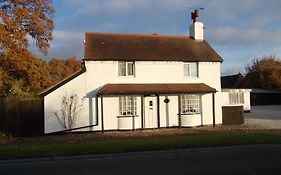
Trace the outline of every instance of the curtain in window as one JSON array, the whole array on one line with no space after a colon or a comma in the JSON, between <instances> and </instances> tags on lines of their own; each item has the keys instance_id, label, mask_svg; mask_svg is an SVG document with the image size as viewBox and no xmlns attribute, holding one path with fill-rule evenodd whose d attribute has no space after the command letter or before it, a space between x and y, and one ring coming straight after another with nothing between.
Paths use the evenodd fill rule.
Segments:
<instances>
[{"instance_id":1,"label":"curtain in window","mask_svg":"<svg viewBox=\"0 0 281 175\"><path fill-rule=\"evenodd\" d=\"M126 76L126 62L118 62L118 75L121 76Z\"/></svg>"},{"instance_id":2,"label":"curtain in window","mask_svg":"<svg viewBox=\"0 0 281 175\"><path fill-rule=\"evenodd\" d=\"M119 97L119 111L120 115L136 115L137 108L137 104L136 97L132 96L121 96L123 97Z\"/></svg>"},{"instance_id":3,"label":"curtain in window","mask_svg":"<svg viewBox=\"0 0 281 175\"><path fill-rule=\"evenodd\" d=\"M244 93L242 92L232 92L230 93L229 94L229 104L243 104L244 102Z\"/></svg>"},{"instance_id":4,"label":"curtain in window","mask_svg":"<svg viewBox=\"0 0 281 175\"><path fill-rule=\"evenodd\" d=\"M184 76L189 77L198 77L198 64L196 63L184 63Z\"/></svg>"},{"instance_id":5,"label":"curtain in window","mask_svg":"<svg viewBox=\"0 0 281 175\"><path fill-rule=\"evenodd\" d=\"M200 108L201 104L200 95L198 94L188 94L186 95L181 95L181 113L184 114L197 114L201 113L201 109Z\"/></svg>"},{"instance_id":6,"label":"curtain in window","mask_svg":"<svg viewBox=\"0 0 281 175\"><path fill-rule=\"evenodd\" d=\"M128 75L130 76L134 75L134 63L132 62L128 62L127 65Z\"/></svg>"}]
</instances>

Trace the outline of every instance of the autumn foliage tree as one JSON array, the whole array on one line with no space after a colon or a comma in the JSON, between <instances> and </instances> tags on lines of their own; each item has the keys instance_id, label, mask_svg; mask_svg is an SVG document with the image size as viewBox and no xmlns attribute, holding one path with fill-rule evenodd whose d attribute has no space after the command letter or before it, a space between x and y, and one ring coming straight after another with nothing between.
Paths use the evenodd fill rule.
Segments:
<instances>
[{"instance_id":1,"label":"autumn foliage tree","mask_svg":"<svg viewBox=\"0 0 281 175\"><path fill-rule=\"evenodd\" d=\"M47 66L44 61L34 56L28 49L30 40L35 41L36 46L42 53L47 54L48 48L50 47L49 42L53 38L52 33L54 26L53 21L54 9L52 6L52 0L0 0L0 79L0 87L1 93L18 93L23 94L30 92L35 92L38 90L47 86L49 82L48 77Z\"/></svg>"},{"instance_id":2,"label":"autumn foliage tree","mask_svg":"<svg viewBox=\"0 0 281 175\"><path fill-rule=\"evenodd\" d=\"M52 85L58 82L72 74L77 71L81 69L81 60L80 60L75 57L70 57L65 60L59 59L53 59L49 61L48 66L48 70L50 78L50 84Z\"/></svg>"},{"instance_id":3,"label":"autumn foliage tree","mask_svg":"<svg viewBox=\"0 0 281 175\"><path fill-rule=\"evenodd\" d=\"M281 60L277 59L276 57L271 55L272 56L267 56L259 58L254 59L251 64L246 65L246 73L245 77L243 81L243 87L254 88L273 89L277 89L281 90Z\"/></svg>"},{"instance_id":4,"label":"autumn foliage tree","mask_svg":"<svg viewBox=\"0 0 281 175\"><path fill-rule=\"evenodd\" d=\"M23 97L33 95L53 84L54 84L80 69L81 61L74 57L64 60L58 59L54 59L47 63L43 60L35 56L28 50L30 41L34 42L39 51L46 55L50 46L49 41L53 39L52 34L54 28L53 19L55 10L52 6L52 0L0 0L0 95Z\"/></svg>"},{"instance_id":5,"label":"autumn foliage tree","mask_svg":"<svg viewBox=\"0 0 281 175\"><path fill-rule=\"evenodd\" d=\"M28 58L20 59L22 58L4 56L0 61L1 66L4 73L3 73L5 77L3 77L4 85L2 88L2 92L6 93L11 93L11 95L15 95L26 96L26 93L34 92L35 93L43 88L45 88L50 85L49 84L49 80L48 69L46 62L42 60L37 58L32 55L31 54ZM20 93L21 94L16 94L16 93Z\"/></svg>"},{"instance_id":6,"label":"autumn foliage tree","mask_svg":"<svg viewBox=\"0 0 281 175\"><path fill-rule=\"evenodd\" d=\"M2 51L4 55L10 55L8 56L16 55L20 54L26 56L25 54L29 52L28 49L28 37L34 39L39 50L46 55L49 47L49 41L52 40L52 33L54 26L53 21L54 9L51 4L53 0L0 0L0 46Z\"/></svg>"}]
</instances>

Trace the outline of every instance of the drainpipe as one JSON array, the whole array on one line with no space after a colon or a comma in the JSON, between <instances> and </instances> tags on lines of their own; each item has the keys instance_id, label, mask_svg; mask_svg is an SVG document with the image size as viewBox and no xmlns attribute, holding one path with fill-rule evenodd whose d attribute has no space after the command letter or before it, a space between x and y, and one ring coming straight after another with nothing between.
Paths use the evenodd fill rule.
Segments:
<instances>
[{"instance_id":1,"label":"drainpipe","mask_svg":"<svg viewBox=\"0 0 281 175\"><path fill-rule=\"evenodd\" d=\"M144 101L144 98L142 94L141 99L141 126L143 130L144 128L144 103L143 105Z\"/></svg>"},{"instance_id":2,"label":"drainpipe","mask_svg":"<svg viewBox=\"0 0 281 175\"><path fill-rule=\"evenodd\" d=\"M157 96L157 124L159 129L160 127L160 99L158 98L160 98L158 94Z\"/></svg>"},{"instance_id":3,"label":"drainpipe","mask_svg":"<svg viewBox=\"0 0 281 175\"><path fill-rule=\"evenodd\" d=\"M180 129L181 127L181 97L182 96L178 95L178 115L179 119L178 117L178 123Z\"/></svg>"},{"instance_id":4,"label":"drainpipe","mask_svg":"<svg viewBox=\"0 0 281 175\"><path fill-rule=\"evenodd\" d=\"M212 93L212 98L213 112L213 127L215 127L215 93Z\"/></svg>"},{"instance_id":5,"label":"drainpipe","mask_svg":"<svg viewBox=\"0 0 281 175\"><path fill-rule=\"evenodd\" d=\"M104 122L103 109L103 98L101 95L101 122L102 132L104 132Z\"/></svg>"}]
</instances>

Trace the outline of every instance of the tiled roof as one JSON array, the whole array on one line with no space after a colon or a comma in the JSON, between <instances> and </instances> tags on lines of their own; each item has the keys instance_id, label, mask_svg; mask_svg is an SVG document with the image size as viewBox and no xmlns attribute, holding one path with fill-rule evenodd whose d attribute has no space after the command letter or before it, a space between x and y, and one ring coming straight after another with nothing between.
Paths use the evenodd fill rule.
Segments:
<instances>
[{"instance_id":1,"label":"tiled roof","mask_svg":"<svg viewBox=\"0 0 281 175\"><path fill-rule=\"evenodd\" d=\"M100 33L86 33L85 40L85 49L84 56L85 60L93 60L97 61L106 60L129 61L174 61L197 62L222 62L223 60L209 44L205 41L197 41L188 36L168 36L155 34L150 35L140 34L122 34Z\"/></svg>"},{"instance_id":2,"label":"tiled roof","mask_svg":"<svg viewBox=\"0 0 281 175\"><path fill-rule=\"evenodd\" d=\"M195 84L194 83L192 84L107 84L102 87L99 92L99 95L133 95L144 94L142 95L149 94L168 94L189 93L213 93L217 90L203 83L199 83Z\"/></svg>"}]
</instances>

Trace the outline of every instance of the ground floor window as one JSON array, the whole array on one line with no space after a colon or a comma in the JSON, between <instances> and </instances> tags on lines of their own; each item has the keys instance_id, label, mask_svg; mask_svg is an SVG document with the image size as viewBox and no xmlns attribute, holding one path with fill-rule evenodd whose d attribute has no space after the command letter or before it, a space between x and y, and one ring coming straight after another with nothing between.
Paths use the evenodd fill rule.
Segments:
<instances>
[{"instance_id":1,"label":"ground floor window","mask_svg":"<svg viewBox=\"0 0 281 175\"><path fill-rule=\"evenodd\" d=\"M137 101L135 96L123 96L119 97L119 114L122 115L136 115L137 107Z\"/></svg>"},{"instance_id":2,"label":"ground floor window","mask_svg":"<svg viewBox=\"0 0 281 175\"><path fill-rule=\"evenodd\" d=\"M242 92L230 92L229 95L229 104L244 104L244 93Z\"/></svg>"},{"instance_id":3,"label":"ground floor window","mask_svg":"<svg viewBox=\"0 0 281 175\"><path fill-rule=\"evenodd\" d=\"M200 110L201 104L200 95L198 94L188 94L184 95L181 95L181 114L197 114L201 113L201 108Z\"/></svg>"}]
</instances>

